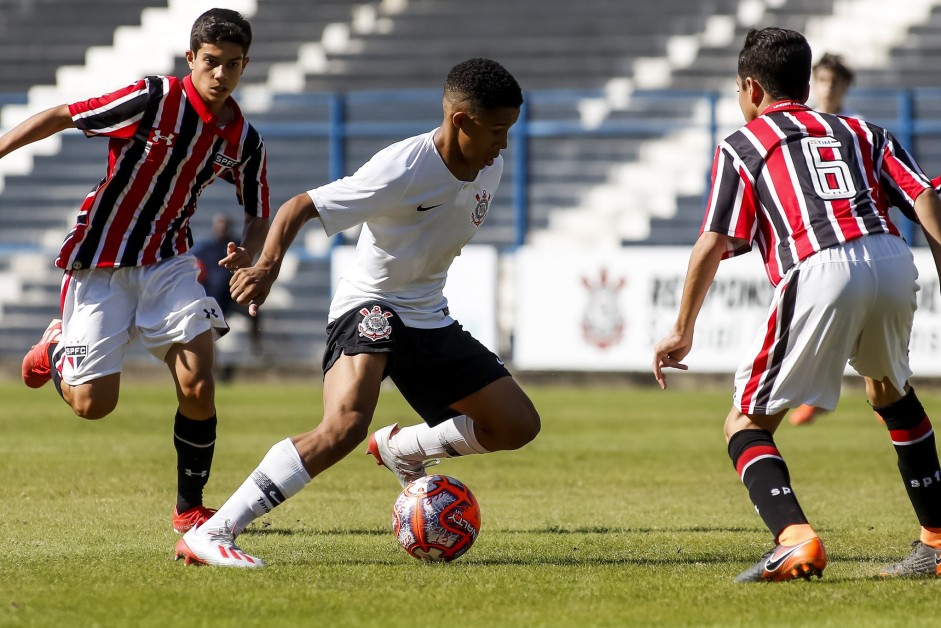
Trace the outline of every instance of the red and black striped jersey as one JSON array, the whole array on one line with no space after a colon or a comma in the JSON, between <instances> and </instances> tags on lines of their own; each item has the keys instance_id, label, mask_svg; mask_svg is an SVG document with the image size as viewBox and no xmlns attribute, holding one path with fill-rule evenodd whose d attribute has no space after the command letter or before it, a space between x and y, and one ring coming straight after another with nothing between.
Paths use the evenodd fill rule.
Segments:
<instances>
[{"instance_id":1,"label":"red and black striped jersey","mask_svg":"<svg viewBox=\"0 0 941 628\"><path fill-rule=\"evenodd\" d=\"M783 101L772 104L759 116L726 138L717 148L712 171L712 187L701 231L716 232L747 241L743 247L727 252L726 257L748 251L756 241L772 284L777 285L790 268L813 253L869 234L900 234L887 212L894 205L911 217L915 198L931 184L914 159L885 129L858 119L820 113L796 102Z\"/></svg>"},{"instance_id":2,"label":"red and black striped jersey","mask_svg":"<svg viewBox=\"0 0 941 628\"><path fill-rule=\"evenodd\" d=\"M196 210L199 194L219 176L235 185L237 198L247 214L268 218L269 208L265 146L259 133L244 119L233 98L228 101L235 117L221 128L188 77L147 76L134 84L104 96L68 105L76 126L88 136L110 137L106 175L83 201L74 226L63 243L55 264L62 269L143 266L186 252L193 242L189 221Z\"/></svg>"}]
</instances>

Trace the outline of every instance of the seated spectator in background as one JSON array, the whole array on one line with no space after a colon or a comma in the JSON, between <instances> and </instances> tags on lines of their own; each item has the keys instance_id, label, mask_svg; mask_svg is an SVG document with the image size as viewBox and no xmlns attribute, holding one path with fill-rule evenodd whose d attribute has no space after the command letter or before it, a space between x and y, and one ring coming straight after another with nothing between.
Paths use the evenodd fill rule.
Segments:
<instances>
[{"instance_id":1,"label":"seated spectator in background","mask_svg":"<svg viewBox=\"0 0 941 628\"><path fill-rule=\"evenodd\" d=\"M229 245L237 240L232 231L232 223L229 217L221 212L213 216L211 238L197 238L197 242L192 250L200 270L199 279L208 296L215 298L221 308L223 316L228 316L232 311L246 316L250 323L250 344L251 352L256 355L262 353L260 316L249 316L247 307L239 305L232 299L229 288L231 271L219 265L219 260L226 257ZM231 366L224 369L224 379L229 379L231 375Z\"/></svg>"}]
</instances>

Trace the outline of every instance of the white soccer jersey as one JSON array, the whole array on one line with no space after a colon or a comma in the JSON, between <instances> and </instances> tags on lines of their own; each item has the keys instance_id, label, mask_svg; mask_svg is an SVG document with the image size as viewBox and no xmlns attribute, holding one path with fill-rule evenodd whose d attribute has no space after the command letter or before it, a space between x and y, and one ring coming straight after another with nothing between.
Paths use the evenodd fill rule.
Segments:
<instances>
[{"instance_id":1,"label":"white soccer jersey","mask_svg":"<svg viewBox=\"0 0 941 628\"><path fill-rule=\"evenodd\" d=\"M420 328L437 328L449 325L454 321L446 312L447 303L443 293L450 264L483 223L503 172L503 158L498 157L492 166L485 167L472 182L460 181L448 170L434 144L436 130L398 142L380 151L354 174L308 192L318 211L327 236L331 236L357 225L363 225L356 249L356 265L341 277L331 304L329 320L334 320L360 303L375 299L386 301L394 308L405 325Z\"/></svg>"}]
</instances>

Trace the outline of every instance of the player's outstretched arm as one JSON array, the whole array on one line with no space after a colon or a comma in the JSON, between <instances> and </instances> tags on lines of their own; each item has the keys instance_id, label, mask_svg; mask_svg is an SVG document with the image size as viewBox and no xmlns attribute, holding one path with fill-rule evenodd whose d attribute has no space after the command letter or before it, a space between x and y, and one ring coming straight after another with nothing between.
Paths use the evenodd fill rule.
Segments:
<instances>
[{"instance_id":1,"label":"player's outstretched arm","mask_svg":"<svg viewBox=\"0 0 941 628\"><path fill-rule=\"evenodd\" d=\"M59 105L36 114L25 120L16 126L7 133L0 137L0 158L25 145L44 139L64 130L75 127L67 105Z\"/></svg>"},{"instance_id":2,"label":"player's outstretched arm","mask_svg":"<svg viewBox=\"0 0 941 628\"><path fill-rule=\"evenodd\" d=\"M941 277L941 200L935 191L929 189L920 194L916 199L914 208L935 263L936 269Z\"/></svg>"},{"instance_id":3,"label":"player's outstretched arm","mask_svg":"<svg viewBox=\"0 0 941 628\"><path fill-rule=\"evenodd\" d=\"M273 284L277 277L286 252L303 225L309 220L319 216L317 209L307 193L296 196L286 202L279 208L268 232L261 255L253 267L236 270L230 282L230 290L233 298L237 303L249 305L250 314L254 315L267 297Z\"/></svg>"},{"instance_id":4,"label":"player's outstretched arm","mask_svg":"<svg viewBox=\"0 0 941 628\"><path fill-rule=\"evenodd\" d=\"M734 240L726 235L712 232L705 232L698 239L692 250L679 311L673 330L654 347L653 371L657 381L663 390L667 387L666 377L663 368L673 368L684 370L688 368L682 361L691 349L695 324L709 288L711 285L724 254L733 248Z\"/></svg>"}]
</instances>

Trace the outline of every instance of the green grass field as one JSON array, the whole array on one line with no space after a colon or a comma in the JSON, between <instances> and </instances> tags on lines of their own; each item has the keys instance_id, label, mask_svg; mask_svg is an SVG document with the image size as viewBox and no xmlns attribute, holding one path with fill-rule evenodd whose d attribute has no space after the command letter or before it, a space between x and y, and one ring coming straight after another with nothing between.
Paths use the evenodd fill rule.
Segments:
<instances>
[{"instance_id":1,"label":"green grass field","mask_svg":"<svg viewBox=\"0 0 941 628\"><path fill-rule=\"evenodd\" d=\"M703 393L607 388L530 388L544 421L542 435L524 450L443 462L436 470L462 479L475 491L483 512L483 530L474 548L460 560L448 565L422 564L401 551L390 531L390 510L399 488L392 476L358 453L346 459L240 537L241 547L268 560L268 568L251 572L186 566L170 559L177 537L168 526L175 485L175 458L170 433L174 402L169 381L124 386L120 409L102 422L85 422L73 417L50 388L32 392L15 383L0 385L0 468L0 625L99 626L623 626L719 625L724 626L937 626L941 581L882 581L874 577L881 565L907 554L918 527L906 499L887 435L857 391L845 397L839 410L812 427L782 427L777 440L790 465L794 487L827 544L831 562L822 581L737 586L731 579L770 547L770 538L751 506L725 452L720 426L728 408L728 391ZM319 385L236 385L219 388L220 432L206 504L217 505L237 487L275 441L316 425L321 407ZM395 392L383 393L374 428L395 419L411 424L417 419ZM928 410L941 408L941 397L922 394Z\"/></svg>"}]
</instances>

